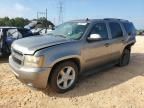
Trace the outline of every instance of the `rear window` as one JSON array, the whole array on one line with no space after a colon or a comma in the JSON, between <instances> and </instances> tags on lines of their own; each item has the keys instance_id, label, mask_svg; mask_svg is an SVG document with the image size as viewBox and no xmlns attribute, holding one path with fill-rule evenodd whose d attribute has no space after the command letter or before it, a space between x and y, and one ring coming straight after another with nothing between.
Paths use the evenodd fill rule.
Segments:
<instances>
[{"instance_id":1,"label":"rear window","mask_svg":"<svg viewBox=\"0 0 144 108\"><path fill-rule=\"evenodd\" d=\"M128 35L132 35L136 33L136 30L133 24L131 23L123 23L125 29Z\"/></svg>"},{"instance_id":2,"label":"rear window","mask_svg":"<svg viewBox=\"0 0 144 108\"><path fill-rule=\"evenodd\" d=\"M109 24L112 36L113 39L116 38L122 37L123 35L123 34L120 24L115 22L110 22Z\"/></svg>"}]
</instances>

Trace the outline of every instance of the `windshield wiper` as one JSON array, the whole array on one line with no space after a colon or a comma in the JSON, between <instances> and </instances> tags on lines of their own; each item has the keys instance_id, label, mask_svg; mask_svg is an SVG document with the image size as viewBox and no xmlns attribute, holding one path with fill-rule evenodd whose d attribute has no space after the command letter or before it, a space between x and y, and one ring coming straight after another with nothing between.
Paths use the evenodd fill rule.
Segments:
<instances>
[{"instance_id":1,"label":"windshield wiper","mask_svg":"<svg viewBox=\"0 0 144 108\"><path fill-rule=\"evenodd\" d=\"M65 38L67 37L64 35L62 35L50 33L47 35L57 36Z\"/></svg>"},{"instance_id":2,"label":"windshield wiper","mask_svg":"<svg viewBox=\"0 0 144 108\"><path fill-rule=\"evenodd\" d=\"M61 37L66 38L66 36L62 35L54 35L57 36Z\"/></svg>"}]
</instances>

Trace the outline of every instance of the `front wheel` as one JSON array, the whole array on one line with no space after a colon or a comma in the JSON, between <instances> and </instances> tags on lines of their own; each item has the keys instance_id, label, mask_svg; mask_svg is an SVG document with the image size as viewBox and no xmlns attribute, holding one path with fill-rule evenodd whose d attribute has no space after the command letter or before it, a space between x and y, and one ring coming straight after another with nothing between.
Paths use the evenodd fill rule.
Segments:
<instances>
[{"instance_id":1,"label":"front wheel","mask_svg":"<svg viewBox=\"0 0 144 108\"><path fill-rule=\"evenodd\" d=\"M50 85L53 90L59 93L63 93L75 87L76 82L78 77L78 69L75 63L71 62L64 62L59 64L53 69L50 81Z\"/></svg>"},{"instance_id":2,"label":"front wheel","mask_svg":"<svg viewBox=\"0 0 144 108\"><path fill-rule=\"evenodd\" d=\"M125 66L129 64L130 60L130 51L131 53L130 49L125 49L123 52L123 53L120 59L119 66Z\"/></svg>"}]
</instances>

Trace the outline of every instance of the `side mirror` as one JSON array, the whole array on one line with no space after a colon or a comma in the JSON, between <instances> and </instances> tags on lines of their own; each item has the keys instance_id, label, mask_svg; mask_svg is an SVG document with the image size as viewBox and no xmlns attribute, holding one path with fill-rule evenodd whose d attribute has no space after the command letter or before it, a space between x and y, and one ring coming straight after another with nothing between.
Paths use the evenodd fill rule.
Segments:
<instances>
[{"instance_id":1,"label":"side mirror","mask_svg":"<svg viewBox=\"0 0 144 108\"><path fill-rule=\"evenodd\" d=\"M98 41L102 39L100 35L98 34L92 34L87 38L89 42L90 41Z\"/></svg>"}]
</instances>

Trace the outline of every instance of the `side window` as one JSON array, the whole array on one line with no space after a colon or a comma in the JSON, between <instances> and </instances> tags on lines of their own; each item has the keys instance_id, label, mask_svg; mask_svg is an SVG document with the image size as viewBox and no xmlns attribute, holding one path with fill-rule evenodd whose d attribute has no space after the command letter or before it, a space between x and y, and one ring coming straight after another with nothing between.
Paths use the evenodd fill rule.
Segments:
<instances>
[{"instance_id":1,"label":"side window","mask_svg":"<svg viewBox=\"0 0 144 108\"><path fill-rule=\"evenodd\" d=\"M13 38L18 39L22 38L22 34L16 29L9 29L7 32L7 37L9 38Z\"/></svg>"},{"instance_id":2,"label":"side window","mask_svg":"<svg viewBox=\"0 0 144 108\"><path fill-rule=\"evenodd\" d=\"M92 30L91 34L99 34L102 38L104 40L108 39L108 33L107 28L105 23L97 23Z\"/></svg>"},{"instance_id":3,"label":"side window","mask_svg":"<svg viewBox=\"0 0 144 108\"><path fill-rule=\"evenodd\" d=\"M116 38L122 37L123 35L123 33L121 27L119 23L111 22L109 24L112 36L113 39Z\"/></svg>"},{"instance_id":4,"label":"side window","mask_svg":"<svg viewBox=\"0 0 144 108\"><path fill-rule=\"evenodd\" d=\"M134 25L131 23L123 23L124 27L126 31L129 36L133 34L136 34L136 31Z\"/></svg>"}]
</instances>

